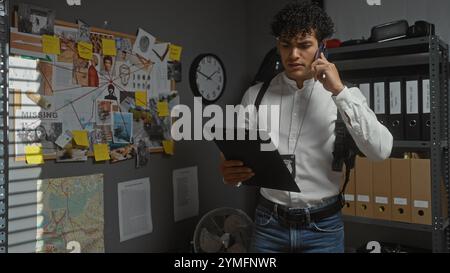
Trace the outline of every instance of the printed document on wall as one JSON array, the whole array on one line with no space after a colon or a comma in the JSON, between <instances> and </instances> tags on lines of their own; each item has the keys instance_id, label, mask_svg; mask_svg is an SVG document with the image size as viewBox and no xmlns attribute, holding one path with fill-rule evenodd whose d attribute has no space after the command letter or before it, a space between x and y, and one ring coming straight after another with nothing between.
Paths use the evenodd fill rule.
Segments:
<instances>
[{"instance_id":1,"label":"printed document on wall","mask_svg":"<svg viewBox=\"0 0 450 273\"><path fill-rule=\"evenodd\" d=\"M150 182L149 178L144 178L118 184L118 196L119 216L120 238L120 243L152 232L153 230L151 207Z\"/></svg>"},{"instance_id":2,"label":"printed document on wall","mask_svg":"<svg viewBox=\"0 0 450 273\"><path fill-rule=\"evenodd\" d=\"M198 184L198 168L196 167L174 170L173 175L174 201L174 210L175 222L180 221L192 217L199 215L199 207Z\"/></svg>"}]
</instances>

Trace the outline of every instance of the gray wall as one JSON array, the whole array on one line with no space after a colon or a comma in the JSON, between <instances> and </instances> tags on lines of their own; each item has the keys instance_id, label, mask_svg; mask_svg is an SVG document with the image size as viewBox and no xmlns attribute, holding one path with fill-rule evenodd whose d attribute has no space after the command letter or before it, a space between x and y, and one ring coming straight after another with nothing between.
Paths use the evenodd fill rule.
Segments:
<instances>
[{"instance_id":1,"label":"gray wall","mask_svg":"<svg viewBox=\"0 0 450 273\"><path fill-rule=\"evenodd\" d=\"M272 48L276 45L276 41L271 34L271 28L270 26L274 16L283 6L292 1L290 0L279 0L275 1L271 0L249 0L248 21L248 33L249 41L248 52L249 70L251 77L254 77L264 57L268 52Z\"/></svg>"},{"instance_id":2,"label":"gray wall","mask_svg":"<svg viewBox=\"0 0 450 273\"><path fill-rule=\"evenodd\" d=\"M368 6L365 0L325 0L325 7L327 11L333 19L336 25L336 37L342 40L355 39L363 37L368 38L370 35L371 27L380 24L402 19L406 19L411 26L416 20L425 20L435 24L437 33L445 42L450 43L450 21L448 14L450 7L450 1L446 0L435 0L431 1L423 0L381 0L382 6Z\"/></svg>"},{"instance_id":3,"label":"gray wall","mask_svg":"<svg viewBox=\"0 0 450 273\"><path fill-rule=\"evenodd\" d=\"M250 189L236 189L224 186L218 172L218 151L214 144L203 142L182 142L176 144L176 156L153 155L147 168L139 170L134 169L134 161L115 164L95 164L91 161L79 164L59 164L48 162L42 168L29 168L11 161L11 204L19 206L10 210L10 218L27 209L33 210L33 204L29 207L21 207L26 203L32 203L36 178L53 178L104 173L105 229L105 243L107 252L158 252L186 250L191 240L195 226L199 219L195 218L177 223L173 221L172 173L173 169L199 165L200 216L214 208L228 206L244 209L252 215L255 192ZM58 19L74 22L78 17L93 26L101 27L106 19L111 30L134 34L139 26L147 30L160 39L182 45L184 49L182 58L183 80L178 86L182 104L193 105L193 97L188 84L188 73L190 64L198 54L212 52L221 57L225 64L228 75L227 89L219 104L238 103L243 92L248 86L249 78L246 57L247 35L247 2L239 0L227 0L151 1L129 0L125 2L101 0L91 1L82 1L83 7L68 7L66 1L30 0L26 1L12 1L13 4L21 2L33 3L56 10ZM119 239L117 192L117 183L142 177L150 177L154 230L152 234L121 243ZM10 239L19 242L27 241L27 233L10 233ZM32 245L32 242L10 250L25 251ZM26 189L29 194L23 194Z\"/></svg>"}]
</instances>

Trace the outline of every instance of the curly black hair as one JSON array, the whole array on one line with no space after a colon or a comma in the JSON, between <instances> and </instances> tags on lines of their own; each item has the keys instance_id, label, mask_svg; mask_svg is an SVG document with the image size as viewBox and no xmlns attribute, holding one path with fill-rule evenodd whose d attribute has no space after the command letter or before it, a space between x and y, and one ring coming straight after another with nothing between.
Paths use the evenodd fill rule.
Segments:
<instances>
[{"instance_id":1,"label":"curly black hair","mask_svg":"<svg viewBox=\"0 0 450 273\"><path fill-rule=\"evenodd\" d=\"M282 37L289 40L293 38L299 34L304 35L309 34L311 35L313 30L315 31L317 40L321 41L332 36L334 32L334 23L327 13L314 3L307 1L297 1L288 4L280 11L276 15L271 25L272 35L278 38Z\"/></svg>"}]
</instances>

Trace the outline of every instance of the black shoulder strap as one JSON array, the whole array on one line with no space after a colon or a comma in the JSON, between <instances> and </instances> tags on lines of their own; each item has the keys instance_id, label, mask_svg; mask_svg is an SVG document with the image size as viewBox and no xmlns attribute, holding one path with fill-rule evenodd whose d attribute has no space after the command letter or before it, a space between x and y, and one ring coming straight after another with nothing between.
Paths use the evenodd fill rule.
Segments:
<instances>
[{"instance_id":1,"label":"black shoulder strap","mask_svg":"<svg viewBox=\"0 0 450 273\"><path fill-rule=\"evenodd\" d=\"M264 82L259 92L255 101L255 106L257 111L259 111L259 108L264 97L270 85L271 81L272 80L267 80L269 81Z\"/></svg>"},{"instance_id":2,"label":"black shoulder strap","mask_svg":"<svg viewBox=\"0 0 450 273\"><path fill-rule=\"evenodd\" d=\"M333 171L337 172L342 171L343 165L344 165L345 145L345 140L347 129L345 124L339 111L338 109L337 114L337 119L335 123L335 134L336 138L335 139L333 155L334 159L333 160L332 167Z\"/></svg>"},{"instance_id":3,"label":"black shoulder strap","mask_svg":"<svg viewBox=\"0 0 450 273\"><path fill-rule=\"evenodd\" d=\"M267 80L269 81L264 82L261 88L258 93L254 104L256 109L256 111L258 114L260 106L265 95L270 85L271 81L272 80ZM259 116L257 115L257 121L256 119L257 124L257 128L259 128Z\"/></svg>"},{"instance_id":4,"label":"black shoulder strap","mask_svg":"<svg viewBox=\"0 0 450 273\"><path fill-rule=\"evenodd\" d=\"M360 153L358 148L347 128L338 109L335 131L336 138L334 147L333 158L333 171L341 172L344 164L345 164L345 180L340 195L342 198L342 203L344 206L345 200L344 195L350 179L350 174L351 170L355 167L355 163L356 155Z\"/></svg>"}]
</instances>

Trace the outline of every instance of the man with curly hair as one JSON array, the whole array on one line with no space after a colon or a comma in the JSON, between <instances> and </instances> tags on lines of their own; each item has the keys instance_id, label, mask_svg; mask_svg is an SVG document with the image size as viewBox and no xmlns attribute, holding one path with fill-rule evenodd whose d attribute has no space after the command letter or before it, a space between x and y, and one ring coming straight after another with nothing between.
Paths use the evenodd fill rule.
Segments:
<instances>
[{"instance_id":1,"label":"man with curly hair","mask_svg":"<svg viewBox=\"0 0 450 273\"><path fill-rule=\"evenodd\" d=\"M280 105L280 117L279 128L270 128L271 133L279 136L278 150L281 155L293 158L295 166L293 176L302 193L261 188L259 200L255 215L255 223L250 252L325 252L344 253L344 233L341 215L342 202L340 192L341 172L332 171L333 152L335 140L335 126L339 110L349 132L360 150L371 160L383 160L389 158L392 148L393 138L387 128L381 124L358 88L347 88L341 80L336 66L328 61L320 49L334 31L334 25L330 17L319 7L307 1L290 3L276 15L272 24L272 29L285 71L276 76L271 82L262 100L261 105ZM222 157L220 169L226 184L234 186L240 186L256 174L242 162L226 159ZM262 86L260 84L249 88L242 100L242 106L254 105ZM255 119L247 119L245 126L256 129ZM259 123L262 124L267 117L259 114Z\"/></svg>"}]
</instances>

